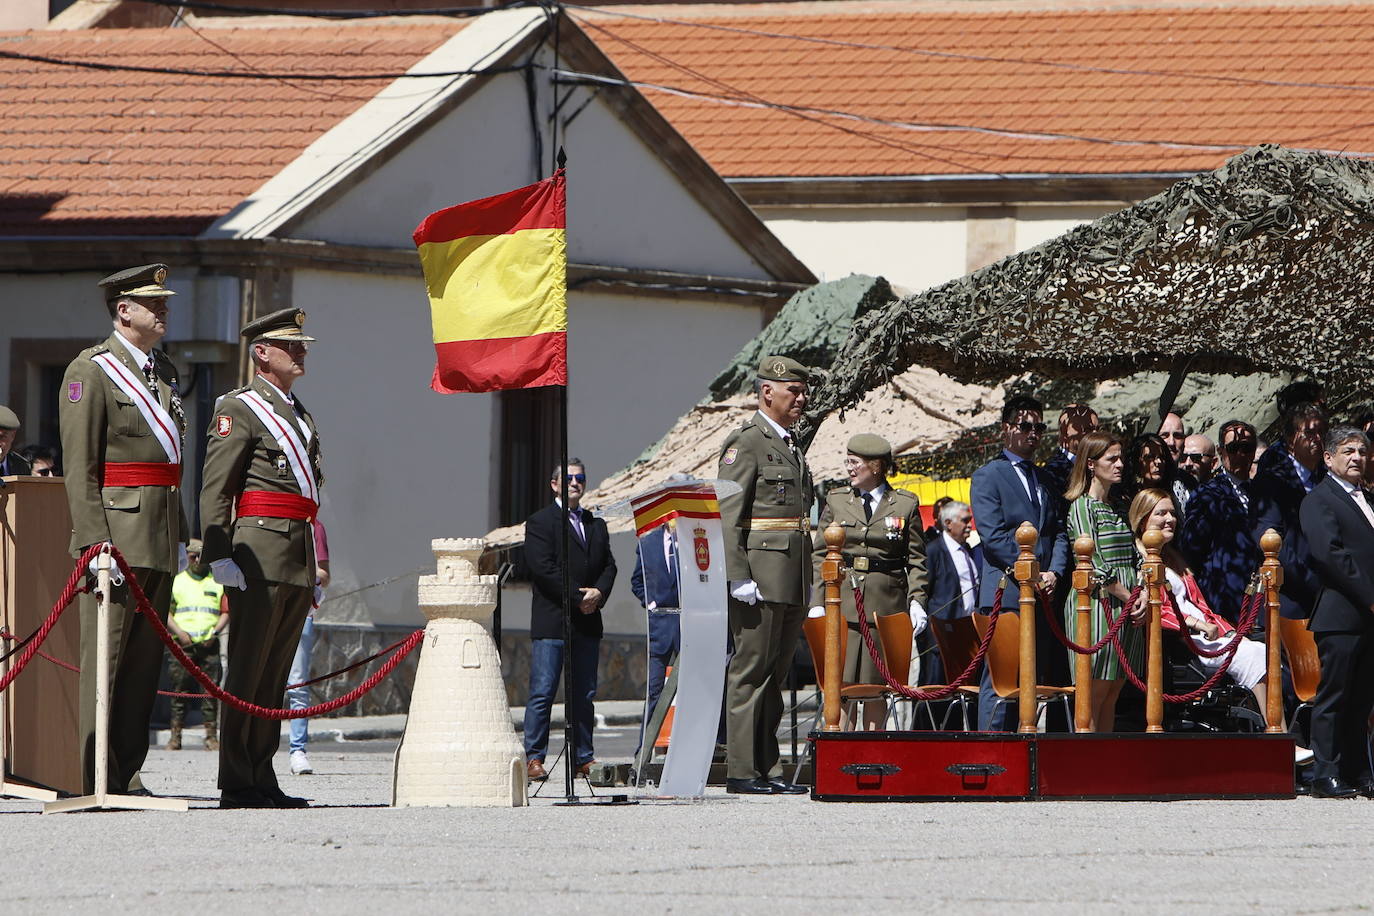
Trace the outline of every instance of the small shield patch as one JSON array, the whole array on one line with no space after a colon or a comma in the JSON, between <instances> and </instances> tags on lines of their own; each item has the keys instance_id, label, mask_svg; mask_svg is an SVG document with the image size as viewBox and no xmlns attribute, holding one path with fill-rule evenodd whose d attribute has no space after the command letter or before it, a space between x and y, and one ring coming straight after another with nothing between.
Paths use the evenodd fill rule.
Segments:
<instances>
[{"instance_id":1,"label":"small shield patch","mask_svg":"<svg viewBox=\"0 0 1374 916\"><path fill-rule=\"evenodd\" d=\"M67 395L70 402L75 403L81 400L83 393L83 383L79 381L68 382L67 389Z\"/></svg>"},{"instance_id":2,"label":"small shield patch","mask_svg":"<svg viewBox=\"0 0 1374 916\"><path fill-rule=\"evenodd\" d=\"M726 465L730 465L734 463L738 455L738 449L733 447L725 451L722 458L722 463Z\"/></svg>"},{"instance_id":3,"label":"small shield patch","mask_svg":"<svg viewBox=\"0 0 1374 916\"><path fill-rule=\"evenodd\" d=\"M223 438L227 437L232 431L233 418L226 415L218 415L216 418L216 433L218 437Z\"/></svg>"}]
</instances>

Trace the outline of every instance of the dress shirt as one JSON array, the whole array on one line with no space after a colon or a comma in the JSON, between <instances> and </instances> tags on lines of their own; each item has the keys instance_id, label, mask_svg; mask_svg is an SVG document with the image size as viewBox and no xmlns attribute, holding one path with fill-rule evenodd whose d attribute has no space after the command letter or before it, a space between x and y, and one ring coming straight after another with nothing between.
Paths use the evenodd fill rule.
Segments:
<instances>
[{"instance_id":1,"label":"dress shirt","mask_svg":"<svg viewBox=\"0 0 1374 916\"><path fill-rule=\"evenodd\" d=\"M796 457L796 451L795 440L790 430L781 426L760 409L758 416L765 420L794 453L794 457Z\"/></svg>"},{"instance_id":2,"label":"dress shirt","mask_svg":"<svg viewBox=\"0 0 1374 916\"><path fill-rule=\"evenodd\" d=\"M1004 448L1003 454L1016 470L1023 487L1033 508L1040 510L1040 501L1038 493L1032 487L1033 471L1035 466L1031 460L1023 458ZM1022 469L1023 465L1033 470L1030 476Z\"/></svg>"},{"instance_id":3,"label":"dress shirt","mask_svg":"<svg viewBox=\"0 0 1374 916\"><path fill-rule=\"evenodd\" d=\"M953 559L960 581L960 592L963 608L966 612L971 613L976 610L978 589L978 582L971 549L954 539L948 532L942 531L941 535L943 543Z\"/></svg>"},{"instance_id":4,"label":"dress shirt","mask_svg":"<svg viewBox=\"0 0 1374 916\"><path fill-rule=\"evenodd\" d=\"M1290 451L1288 457L1296 470L1299 479L1307 492L1310 493L1314 486L1313 473L1306 468Z\"/></svg>"},{"instance_id":5,"label":"dress shirt","mask_svg":"<svg viewBox=\"0 0 1374 916\"><path fill-rule=\"evenodd\" d=\"M284 401L290 405L294 414L299 422L300 431L303 433L305 443L309 444L311 434L307 424L303 420L300 410L293 395L288 392L284 392L264 376L262 376L263 382L280 396Z\"/></svg>"},{"instance_id":6,"label":"dress shirt","mask_svg":"<svg viewBox=\"0 0 1374 916\"><path fill-rule=\"evenodd\" d=\"M130 355L133 359L135 364L141 371L146 366L152 356L151 352L143 351L121 334L117 332L113 336L123 344Z\"/></svg>"},{"instance_id":7,"label":"dress shirt","mask_svg":"<svg viewBox=\"0 0 1374 916\"><path fill-rule=\"evenodd\" d=\"M874 489L865 491L856 487L862 499L867 503L866 519L871 521L872 513L875 512L883 497L888 489L886 483L879 483Z\"/></svg>"},{"instance_id":8,"label":"dress shirt","mask_svg":"<svg viewBox=\"0 0 1374 916\"><path fill-rule=\"evenodd\" d=\"M585 511L579 507L575 507L569 510L568 515L572 527L580 542L584 545L586 544L586 537L581 514ZM555 497L555 503L561 507L562 506L561 499Z\"/></svg>"},{"instance_id":9,"label":"dress shirt","mask_svg":"<svg viewBox=\"0 0 1374 916\"><path fill-rule=\"evenodd\" d=\"M1248 487L1248 481L1242 481L1230 472L1223 469L1220 474L1227 482L1239 500L1244 510L1248 513L1250 505L1250 499L1247 491Z\"/></svg>"},{"instance_id":10,"label":"dress shirt","mask_svg":"<svg viewBox=\"0 0 1374 916\"><path fill-rule=\"evenodd\" d=\"M1369 523L1374 527L1374 511L1371 507L1364 491L1360 488L1333 474L1332 478L1350 495Z\"/></svg>"}]
</instances>

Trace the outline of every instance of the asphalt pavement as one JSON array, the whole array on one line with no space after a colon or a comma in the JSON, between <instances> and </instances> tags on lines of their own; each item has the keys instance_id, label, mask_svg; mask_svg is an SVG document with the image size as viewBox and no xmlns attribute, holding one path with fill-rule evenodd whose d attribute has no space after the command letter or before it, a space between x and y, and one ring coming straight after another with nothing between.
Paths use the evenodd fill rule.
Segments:
<instances>
[{"instance_id":1,"label":"asphalt pavement","mask_svg":"<svg viewBox=\"0 0 1374 916\"><path fill-rule=\"evenodd\" d=\"M1119 912L1168 914L1366 912L1374 905L1374 872L1367 863L1374 802L1299 799L1273 802L861 804L815 802L806 797L735 797L713 788L700 803L560 807L561 776L523 809L393 809L390 802L394 740L335 741L329 730L362 734L377 724L323 719L310 749L315 775L290 777L283 752L277 760L284 788L311 798L315 807L301 811L218 811L214 755L198 748L151 752L144 775L151 790L190 798L189 813L119 812L41 816L36 802L1 800L5 912L236 912L264 909L290 914L446 911L643 913L648 912L910 912L1007 913ZM633 729L613 725L596 736L607 751L633 740Z\"/></svg>"}]
</instances>

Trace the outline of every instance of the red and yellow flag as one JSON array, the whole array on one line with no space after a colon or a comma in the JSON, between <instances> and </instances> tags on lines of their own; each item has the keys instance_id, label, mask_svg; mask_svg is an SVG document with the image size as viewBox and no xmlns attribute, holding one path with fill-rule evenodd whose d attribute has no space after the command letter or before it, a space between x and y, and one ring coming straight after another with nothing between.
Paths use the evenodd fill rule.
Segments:
<instances>
[{"instance_id":1,"label":"red and yellow flag","mask_svg":"<svg viewBox=\"0 0 1374 916\"><path fill-rule=\"evenodd\" d=\"M631 503L637 536L642 536L647 532L671 519L684 517L709 519L720 517L719 504L713 487L700 485L665 488L643 496L632 498Z\"/></svg>"},{"instance_id":2,"label":"red and yellow flag","mask_svg":"<svg viewBox=\"0 0 1374 916\"><path fill-rule=\"evenodd\" d=\"M441 393L476 392L567 384L566 223L565 175L561 168L550 178L518 190L440 210L427 216L412 234L420 257L430 300L437 361L430 387Z\"/></svg>"}]
</instances>

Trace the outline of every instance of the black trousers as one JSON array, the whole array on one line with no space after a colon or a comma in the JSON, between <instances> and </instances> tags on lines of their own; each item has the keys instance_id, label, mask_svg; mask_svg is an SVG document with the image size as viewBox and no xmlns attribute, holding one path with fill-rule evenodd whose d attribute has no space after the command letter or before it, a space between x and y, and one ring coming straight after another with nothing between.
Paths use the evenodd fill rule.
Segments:
<instances>
[{"instance_id":1,"label":"black trousers","mask_svg":"<svg viewBox=\"0 0 1374 916\"><path fill-rule=\"evenodd\" d=\"M1311 730L1314 756L1313 778L1335 777L1355 787L1374 780L1370 762L1368 720L1374 705L1374 633L1319 632L1314 633L1322 671L1313 706Z\"/></svg>"}]
</instances>

